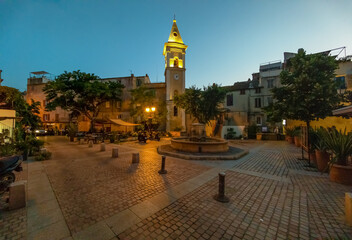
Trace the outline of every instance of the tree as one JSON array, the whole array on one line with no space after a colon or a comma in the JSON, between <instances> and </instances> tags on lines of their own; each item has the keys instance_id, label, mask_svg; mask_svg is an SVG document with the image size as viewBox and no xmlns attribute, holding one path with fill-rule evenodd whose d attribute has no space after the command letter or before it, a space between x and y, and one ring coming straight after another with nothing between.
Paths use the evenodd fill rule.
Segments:
<instances>
[{"instance_id":1,"label":"tree","mask_svg":"<svg viewBox=\"0 0 352 240\"><path fill-rule=\"evenodd\" d=\"M221 113L220 108L221 103L223 102L226 95L226 90L220 87L216 84L211 85L213 86L203 87L203 91L200 89L193 86L185 91L185 93L174 97L174 102L176 106L185 109L185 112L191 115L200 123L207 124L212 120L218 117Z\"/></svg>"},{"instance_id":2,"label":"tree","mask_svg":"<svg viewBox=\"0 0 352 240\"><path fill-rule=\"evenodd\" d=\"M146 107L156 107L156 111L153 116L152 121L153 126L160 126L160 124L166 121L166 105L164 101L158 101L156 98L155 93L153 89L149 89L142 85L139 87L130 91L132 96L132 100L130 106L130 113L131 117L133 117L136 122L142 123L146 123L148 116L145 111Z\"/></svg>"},{"instance_id":3,"label":"tree","mask_svg":"<svg viewBox=\"0 0 352 240\"><path fill-rule=\"evenodd\" d=\"M55 80L48 83L43 90L46 94L46 99L48 103L45 110L51 111L54 110L58 107L71 112L78 112L81 114L86 116L91 122L90 131L94 131L95 122L100 112L102 105L108 101L121 101L122 90L124 87L121 83L112 81L106 82L102 82L99 77L93 74L86 73L78 71L69 72L65 72L57 77Z\"/></svg>"},{"instance_id":4,"label":"tree","mask_svg":"<svg viewBox=\"0 0 352 240\"><path fill-rule=\"evenodd\" d=\"M41 123L40 117L38 116L40 103L35 101L31 98L31 104L27 103L24 98L22 93L17 89L5 86L0 86L0 107L6 109L12 109L16 111L16 116L21 119L16 123L16 127L22 128L23 127L30 127L32 131L38 128Z\"/></svg>"},{"instance_id":5,"label":"tree","mask_svg":"<svg viewBox=\"0 0 352 240\"><path fill-rule=\"evenodd\" d=\"M310 127L310 122L315 120L322 119L332 115L332 110L338 106L341 99L337 92L334 80L334 72L337 67L337 64L334 58L325 54L313 54L307 55L303 49L299 49L297 55L289 60L286 69L282 71L280 75L282 87L272 89L273 97L275 101L268 111L273 119L277 119L279 117L284 118L305 121L308 130ZM308 153L310 150L310 138L308 133Z\"/></svg>"}]
</instances>

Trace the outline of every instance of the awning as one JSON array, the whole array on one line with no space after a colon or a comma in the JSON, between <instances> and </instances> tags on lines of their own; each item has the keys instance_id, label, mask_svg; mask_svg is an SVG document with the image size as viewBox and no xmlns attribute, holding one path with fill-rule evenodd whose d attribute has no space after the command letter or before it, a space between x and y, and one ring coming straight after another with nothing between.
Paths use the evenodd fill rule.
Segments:
<instances>
[{"instance_id":1,"label":"awning","mask_svg":"<svg viewBox=\"0 0 352 240\"><path fill-rule=\"evenodd\" d=\"M352 115L352 105L350 106L349 106L341 108L334 110L333 111L333 115L338 116L347 116L351 117Z\"/></svg>"},{"instance_id":2,"label":"awning","mask_svg":"<svg viewBox=\"0 0 352 240\"><path fill-rule=\"evenodd\" d=\"M110 122L117 125L124 126L137 126L141 124L135 124L126 122L120 119L109 119Z\"/></svg>"}]
</instances>

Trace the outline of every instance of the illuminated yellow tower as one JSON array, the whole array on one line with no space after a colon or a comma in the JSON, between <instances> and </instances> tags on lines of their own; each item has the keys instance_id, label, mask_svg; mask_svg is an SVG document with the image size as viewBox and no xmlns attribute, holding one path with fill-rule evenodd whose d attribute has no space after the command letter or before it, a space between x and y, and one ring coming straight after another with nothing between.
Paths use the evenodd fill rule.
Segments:
<instances>
[{"instance_id":1,"label":"illuminated yellow tower","mask_svg":"<svg viewBox=\"0 0 352 240\"><path fill-rule=\"evenodd\" d=\"M166 103L168 112L167 117L166 130L171 131L179 129L185 130L185 113L183 109L179 109L174 105L173 100L175 95L184 93L185 89L185 57L187 46L184 44L175 21L174 19L170 35L168 41L164 45L163 55L165 56L165 69L164 76L165 74L166 92Z\"/></svg>"}]
</instances>

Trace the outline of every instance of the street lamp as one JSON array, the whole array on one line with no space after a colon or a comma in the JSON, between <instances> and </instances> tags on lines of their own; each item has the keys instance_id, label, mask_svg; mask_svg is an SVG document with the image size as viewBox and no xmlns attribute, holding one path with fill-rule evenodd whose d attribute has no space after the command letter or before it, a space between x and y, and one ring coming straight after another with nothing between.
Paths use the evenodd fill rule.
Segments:
<instances>
[{"instance_id":1,"label":"street lamp","mask_svg":"<svg viewBox=\"0 0 352 240\"><path fill-rule=\"evenodd\" d=\"M148 107L144 110L148 113L151 112L155 112L156 110L156 108L154 107Z\"/></svg>"},{"instance_id":2,"label":"street lamp","mask_svg":"<svg viewBox=\"0 0 352 240\"><path fill-rule=\"evenodd\" d=\"M148 117L149 121L148 127L149 129L150 134L151 132L152 116L152 112L153 114L156 110L156 107L152 106L150 107L146 107L145 112L150 113L150 116Z\"/></svg>"}]
</instances>

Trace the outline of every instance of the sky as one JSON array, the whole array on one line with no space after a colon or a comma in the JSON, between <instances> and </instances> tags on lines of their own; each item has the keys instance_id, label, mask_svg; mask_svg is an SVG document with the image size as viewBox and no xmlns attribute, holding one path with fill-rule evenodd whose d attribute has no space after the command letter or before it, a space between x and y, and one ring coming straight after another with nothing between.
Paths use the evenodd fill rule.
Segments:
<instances>
[{"instance_id":1,"label":"sky","mask_svg":"<svg viewBox=\"0 0 352 240\"><path fill-rule=\"evenodd\" d=\"M300 48L304 48L308 54L346 46L346 55L352 55L352 22L351 18L352 0L265 0L211 0L132 0L128 1L108 0L67 0L61 1L39 0L0 0L0 68L2 71L3 85L25 90L29 73L35 71L46 71L56 76L66 71L80 70L89 73L93 73L103 78L128 76L132 73L137 76L148 74L152 82L164 82L164 64L163 47L169 36L174 15L183 41L188 47L186 54L186 87L194 86L201 87L215 83L227 86L239 81L246 81L254 72L258 72L260 64L283 59L283 52L296 52Z\"/></svg>"}]
</instances>

